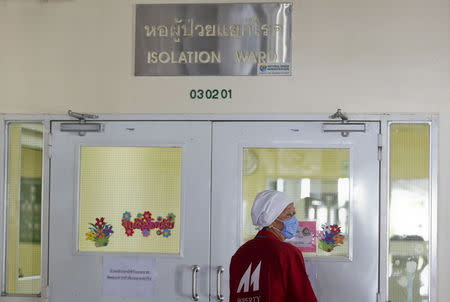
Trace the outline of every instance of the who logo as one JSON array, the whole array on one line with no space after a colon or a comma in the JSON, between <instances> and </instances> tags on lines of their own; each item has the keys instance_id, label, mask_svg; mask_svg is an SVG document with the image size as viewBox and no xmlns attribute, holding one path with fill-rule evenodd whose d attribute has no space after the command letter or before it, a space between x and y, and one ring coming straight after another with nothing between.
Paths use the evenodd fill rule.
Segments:
<instances>
[{"instance_id":1,"label":"who logo","mask_svg":"<svg viewBox=\"0 0 450 302\"><path fill-rule=\"evenodd\" d=\"M260 272L261 268L262 261L260 261L255 270L251 273L252 262L250 264L245 272L242 277L239 284L238 288L237 293L239 293L243 290L244 293L249 292L250 288L250 284L253 288L253 291L258 291L259 289Z\"/></svg>"}]
</instances>

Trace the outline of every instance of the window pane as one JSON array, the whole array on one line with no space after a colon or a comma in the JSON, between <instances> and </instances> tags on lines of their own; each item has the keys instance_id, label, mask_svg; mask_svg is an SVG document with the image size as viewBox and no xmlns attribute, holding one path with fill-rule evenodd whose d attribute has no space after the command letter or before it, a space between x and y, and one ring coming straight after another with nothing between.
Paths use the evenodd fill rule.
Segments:
<instances>
[{"instance_id":1,"label":"window pane","mask_svg":"<svg viewBox=\"0 0 450 302\"><path fill-rule=\"evenodd\" d=\"M349 167L350 161L350 154L349 149L286 149L264 148L248 148L244 150L243 193L243 239L247 241L253 238L257 232L253 226L250 213L255 196L262 190L271 189L285 192L294 202L298 220L302 222L297 236L290 242L301 248L305 256L315 257L319 256L324 257L328 256L349 257L349 241L350 177ZM342 237L338 238L330 232L330 228L335 225L340 226ZM322 225L328 225L329 229L322 230Z\"/></svg>"},{"instance_id":2,"label":"window pane","mask_svg":"<svg viewBox=\"0 0 450 302\"><path fill-rule=\"evenodd\" d=\"M428 124L392 124L390 128L390 225L389 236L390 240L389 255L389 300L393 302L422 302L429 301L429 270L428 261L430 221L429 202L430 134L430 128Z\"/></svg>"},{"instance_id":3,"label":"window pane","mask_svg":"<svg viewBox=\"0 0 450 302\"><path fill-rule=\"evenodd\" d=\"M180 250L181 187L182 153L182 148L136 147L96 147L86 146L81 148L80 185L79 252L116 252L179 254Z\"/></svg>"},{"instance_id":4,"label":"window pane","mask_svg":"<svg viewBox=\"0 0 450 302\"><path fill-rule=\"evenodd\" d=\"M8 128L8 136L7 209L6 275L6 294L39 294L41 290L41 194L42 172L42 157L43 137L41 124L11 123Z\"/></svg>"}]
</instances>

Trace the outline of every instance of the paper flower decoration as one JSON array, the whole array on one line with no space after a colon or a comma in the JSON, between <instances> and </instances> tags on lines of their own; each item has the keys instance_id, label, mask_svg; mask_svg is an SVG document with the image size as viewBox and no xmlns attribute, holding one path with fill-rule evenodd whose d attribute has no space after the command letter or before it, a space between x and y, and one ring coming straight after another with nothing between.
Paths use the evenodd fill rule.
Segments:
<instances>
[{"instance_id":1,"label":"paper flower decoration","mask_svg":"<svg viewBox=\"0 0 450 302\"><path fill-rule=\"evenodd\" d=\"M96 223L89 223L89 232L85 234L86 236L86 240L94 242L96 247L100 247L107 246L109 242L109 240L111 236L114 232L112 229L112 225L107 224L104 217L100 217L102 218L96 218Z\"/></svg>"},{"instance_id":2,"label":"paper flower decoration","mask_svg":"<svg viewBox=\"0 0 450 302\"><path fill-rule=\"evenodd\" d=\"M176 216L172 213L169 213L165 218L161 216L156 217L156 219L152 217L152 213L150 211L146 211L142 213L138 213L132 221L132 216L130 212L123 212L122 221L122 225L125 230L125 234L129 237L134 236L134 230L139 229L144 237L150 237L152 229L156 229L156 236L162 236L166 238L170 237L175 226L175 220Z\"/></svg>"},{"instance_id":3,"label":"paper flower decoration","mask_svg":"<svg viewBox=\"0 0 450 302\"><path fill-rule=\"evenodd\" d=\"M327 252L331 252L338 246L343 244L344 242L345 236L342 234L341 227L335 224L335 225L324 224L320 227L322 227L322 231L320 231L318 235L319 243L318 247L322 250Z\"/></svg>"}]
</instances>

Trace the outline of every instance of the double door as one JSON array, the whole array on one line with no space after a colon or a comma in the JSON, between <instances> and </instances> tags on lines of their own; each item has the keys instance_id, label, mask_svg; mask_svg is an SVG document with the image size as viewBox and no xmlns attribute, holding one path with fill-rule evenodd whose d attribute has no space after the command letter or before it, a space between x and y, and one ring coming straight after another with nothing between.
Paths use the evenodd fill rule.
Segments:
<instances>
[{"instance_id":1,"label":"double door","mask_svg":"<svg viewBox=\"0 0 450 302\"><path fill-rule=\"evenodd\" d=\"M229 301L229 260L238 247L256 234L250 220L250 210L255 194L265 189L276 189L286 192L296 205L301 231L292 242L304 251L310 277L320 302L375 301L378 285L378 173L377 142L379 128L377 123L364 123L364 131L342 136L340 132L324 132L323 124L317 122L142 122L117 121L101 123L101 131L81 135L77 132L65 132L61 121L52 123L52 136L49 271L50 301ZM124 289L105 291L105 263L122 262L124 258L151 263L151 281L141 283L152 290L133 293L125 280L116 284ZM326 226L340 229L331 239Z\"/></svg>"}]
</instances>

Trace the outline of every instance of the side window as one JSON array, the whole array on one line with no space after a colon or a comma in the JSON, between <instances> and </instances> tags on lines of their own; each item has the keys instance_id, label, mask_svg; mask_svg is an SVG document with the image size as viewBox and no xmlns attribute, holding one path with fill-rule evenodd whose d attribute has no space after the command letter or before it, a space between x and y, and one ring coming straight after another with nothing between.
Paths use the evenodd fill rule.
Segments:
<instances>
[{"instance_id":1,"label":"side window","mask_svg":"<svg viewBox=\"0 0 450 302\"><path fill-rule=\"evenodd\" d=\"M43 147L43 128L41 123L9 123L7 127L6 166L6 175L5 214L6 219L5 224L6 229L4 246L5 262L2 294L11 295L38 295L41 291L41 218Z\"/></svg>"},{"instance_id":2,"label":"side window","mask_svg":"<svg viewBox=\"0 0 450 302\"><path fill-rule=\"evenodd\" d=\"M431 225L430 198L430 125L422 123L415 124L403 123L392 123L390 127L390 172L389 229L389 255L388 259L389 273L389 300L393 302L414 301L429 302L430 286L430 229Z\"/></svg>"}]
</instances>

